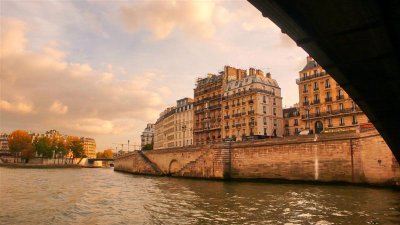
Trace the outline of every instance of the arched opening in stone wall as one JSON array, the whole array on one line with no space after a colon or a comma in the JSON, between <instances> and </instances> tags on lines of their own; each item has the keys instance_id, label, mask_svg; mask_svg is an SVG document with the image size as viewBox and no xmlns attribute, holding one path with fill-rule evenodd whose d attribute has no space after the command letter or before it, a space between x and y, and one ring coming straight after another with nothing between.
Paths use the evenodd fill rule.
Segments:
<instances>
[{"instance_id":1,"label":"arched opening in stone wall","mask_svg":"<svg viewBox=\"0 0 400 225\"><path fill-rule=\"evenodd\" d=\"M180 167L177 160L175 159L171 160L171 161L169 165L168 175L172 175L174 173L178 172L180 168Z\"/></svg>"}]
</instances>

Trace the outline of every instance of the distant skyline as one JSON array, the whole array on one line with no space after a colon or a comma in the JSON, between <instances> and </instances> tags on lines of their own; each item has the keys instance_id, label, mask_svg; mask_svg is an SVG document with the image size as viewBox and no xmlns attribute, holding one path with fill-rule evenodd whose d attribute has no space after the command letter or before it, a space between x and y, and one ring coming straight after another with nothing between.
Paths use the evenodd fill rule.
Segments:
<instances>
[{"instance_id":1,"label":"distant skyline","mask_svg":"<svg viewBox=\"0 0 400 225\"><path fill-rule=\"evenodd\" d=\"M1 0L0 5L1 59L0 78L0 132L10 132L17 129L39 132L55 129L65 134L96 138L98 151L111 147L115 149L114 143L140 143L140 135L147 123L154 123L162 109L176 104L176 100L185 97L192 97L196 78L222 70L224 65L247 69L251 66L271 73L282 89L283 105L289 106L298 102L298 90L295 80L306 61L306 53L267 18L263 18L260 12L246 1L98 1L94 0L80 1L15 1Z\"/></svg>"}]
</instances>

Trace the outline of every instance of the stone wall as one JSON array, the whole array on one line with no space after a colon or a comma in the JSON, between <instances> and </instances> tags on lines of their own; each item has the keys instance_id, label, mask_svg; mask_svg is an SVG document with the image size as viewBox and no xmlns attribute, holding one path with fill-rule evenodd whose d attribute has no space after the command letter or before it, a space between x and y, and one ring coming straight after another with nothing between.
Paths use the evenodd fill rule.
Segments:
<instances>
[{"instance_id":1,"label":"stone wall","mask_svg":"<svg viewBox=\"0 0 400 225\"><path fill-rule=\"evenodd\" d=\"M166 149L132 153L115 159L115 170L143 174L166 175L175 176L222 179L280 179L306 181L339 182L380 184L395 184L400 185L400 167L387 145L376 130L358 133L354 132L346 133L288 137L283 139L273 139L248 142L225 143L192 147Z\"/></svg>"}]
</instances>

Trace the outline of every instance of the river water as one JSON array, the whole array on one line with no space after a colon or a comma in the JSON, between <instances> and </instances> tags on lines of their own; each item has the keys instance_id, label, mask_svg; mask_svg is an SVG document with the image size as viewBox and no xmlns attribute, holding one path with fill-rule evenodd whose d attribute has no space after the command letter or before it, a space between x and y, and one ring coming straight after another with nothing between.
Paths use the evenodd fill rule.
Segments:
<instances>
[{"instance_id":1,"label":"river water","mask_svg":"<svg viewBox=\"0 0 400 225\"><path fill-rule=\"evenodd\" d=\"M90 225L99 224L321 224L400 224L400 191L391 189L350 186L241 182L228 182L140 176L115 172L111 168L93 169L18 169L0 168L0 224L86 224Z\"/></svg>"}]
</instances>

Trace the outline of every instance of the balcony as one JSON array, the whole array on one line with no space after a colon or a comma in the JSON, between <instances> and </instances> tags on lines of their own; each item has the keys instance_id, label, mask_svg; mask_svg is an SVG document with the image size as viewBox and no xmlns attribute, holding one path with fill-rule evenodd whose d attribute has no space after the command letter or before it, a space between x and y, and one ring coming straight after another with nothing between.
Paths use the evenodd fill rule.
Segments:
<instances>
[{"instance_id":1,"label":"balcony","mask_svg":"<svg viewBox=\"0 0 400 225\"><path fill-rule=\"evenodd\" d=\"M344 99L344 95L340 95L336 96L337 101L338 100L340 100Z\"/></svg>"},{"instance_id":2,"label":"balcony","mask_svg":"<svg viewBox=\"0 0 400 225\"><path fill-rule=\"evenodd\" d=\"M308 90L307 89L303 89L303 93L308 93Z\"/></svg>"},{"instance_id":3,"label":"balcony","mask_svg":"<svg viewBox=\"0 0 400 225\"><path fill-rule=\"evenodd\" d=\"M236 128L241 128L241 124L236 124Z\"/></svg>"},{"instance_id":4,"label":"balcony","mask_svg":"<svg viewBox=\"0 0 400 225\"><path fill-rule=\"evenodd\" d=\"M318 86L317 88L312 89L315 91L319 91L319 90Z\"/></svg>"},{"instance_id":5,"label":"balcony","mask_svg":"<svg viewBox=\"0 0 400 225\"><path fill-rule=\"evenodd\" d=\"M325 85L325 89L327 89L331 88L331 87L330 83L329 85Z\"/></svg>"},{"instance_id":6,"label":"balcony","mask_svg":"<svg viewBox=\"0 0 400 225\"><path fill-rule=\"evenodd\" d=\"M243 111L241 114L242 115L246 115L246 112Z\"/></svg>"},{"instance_id":7,"label":"balcony","mask_svg":"<svg viewBox=\"0 0 400 225\"><path fill-rule=\"evenodd\" d=\"M328 74L324 72L320 72L322 73L316 73L312 75L304 76L306 77L301 77L300 79L296 79L296 83L298 84L304 81L313 79L318 77L327 76Z\"/></svg>"},{"instance_id":8,"label":"balcony","mask_svg":"<svg viewBox=\"0 0 400 225\"><path fill-rule=\"evenodd\" d=\"M231 117L229 115L225 115L224 118L225 119L229 119Z\"/></svg>"},{"instance_id":9,"label":"balcony","mask_svg":"<svg viewBox=\"0 0 400 225\"><path fill-rule=\"evenodd\" d=\"M312 105L319 104L320 104L320 99L315 99L312 103Z\"/></svg>"},{"instance_id":10,"label":"balcony","mask_svg":"<svg viewBox=\"0 0 400 225\"><path fill-rule=\"evenodd\" d=\"M242 102L243 107L245 104L246 106L246 102Z\"/></svg>"},{"instance_id":11,"label":"balcony","mask_svg":"<svg viewBox=\"0 0 400 225\"><path fill-rule=\"evenodd\" d=\"M240 106L240 103L237 103L237 106Z\"/></svg>"},{"instance_id":12,"label":"balcony","mask_svg":"<svg viewBox=\"0 0 400 225\"><path fill-rule=\"evenodd\" d=\"M228 109L229 109L229 106L227 105L223 108Z\"/></svg>"},{"instance_id":13,"label":"balcony","mask_svg":"<svg viewBox=\"0 0 400 225\"><path fill-rule=\"evenodd\" d=\"M254 110L250 110L249 112L248 110L248 115L254 115Z\"/></svg>"},{"instance_id":14,"label":"balcony","mask_svg":"<svg viewBox=\"0 0 400 225\"><path fill-rule=\"evenodd\" d=\"M251 99L247 102L250 104L253 104L254 103L253 99Z\"/></svg>"},{"instance_id":15,"label":"balcony","mask_svg":"<svg viewBox=\"0 0 400 225\"><path fill-rule=\"evenodd\" d=\"M332 101L332 97L326 97L325 100L325 102L331 102Z\"/></svg>"},{"instance_id":16,"label":"balcony","mask_svg":"<svg viewBox=\"0 0 400 225\"><path fill-rule=\"evenodd\" d=\"M256 124L256 122L252 121L250 123L249 121L249 126L255 126Z\"/></svg>"},{"instance_id":17,"label":"balcony","mask_svg":"<svg viewBox=\"0 0 400 225\"><path fill-rule=\"evenodd\" d=\"M245 127L246 125L246 123L242 123L242 126Z\"/></svg>"},{"instance_id":18,"label":"balcony","mask_svg":"<svg viewBox=\"0 0 400 225\"><path fill-rule=\"evenodd\" d=\"M308 106L309 104L308 100L307 102L306 100L304 103L303 101L303 106Z\"/></svg>"},{"instance_id":19,"label":"balcony","mask_svg":"<svg viewBox=\"0 0 400 225\"><path fill-rule=\"evenodd\" d=\"M230 106L234 107L237 105L233 104Z\"/></svg>"},{"instance_id":20,"label":"balcony","mask_svg":"<svg viewBox=\"0 0 400 225\"><path fill-rule=\"evenodd\" d=\"M319 117L325 117L336 116L345 114L349 114L360 113L362 112L360 108L358 107L350 108L345 108L337 110L332 110L324 112L316 113L309 113L309 115L302 115L302 119L309 119Z\"/></svg>"},{"instance_id":21,"label":"balcony","mask_svg":"<svg viewBox=\"0 0 400 225\"><path fill-rule=\"evenodd\" d=\"M345 123L340 123L339 126L345 126Z\"/></svg>"},{"instance_id":22,"label":"balcony","mask_svg":"<svg viewBox=\"0 0 400 225\"><path fill-rule=\"evenodd\" d=\"M333 127L333 124L328 124L328 127Z\"/></svg>"},{"instance_id":23,"label":"balcony","mask_svg":"<svg viewBox=\"0 0 400 225\"><path fill-rule=\"evenodd\" d=\"M228 128L229 130L229 125L228 125L224 127L226 131Z\"/></svg>"}]
</instances>

